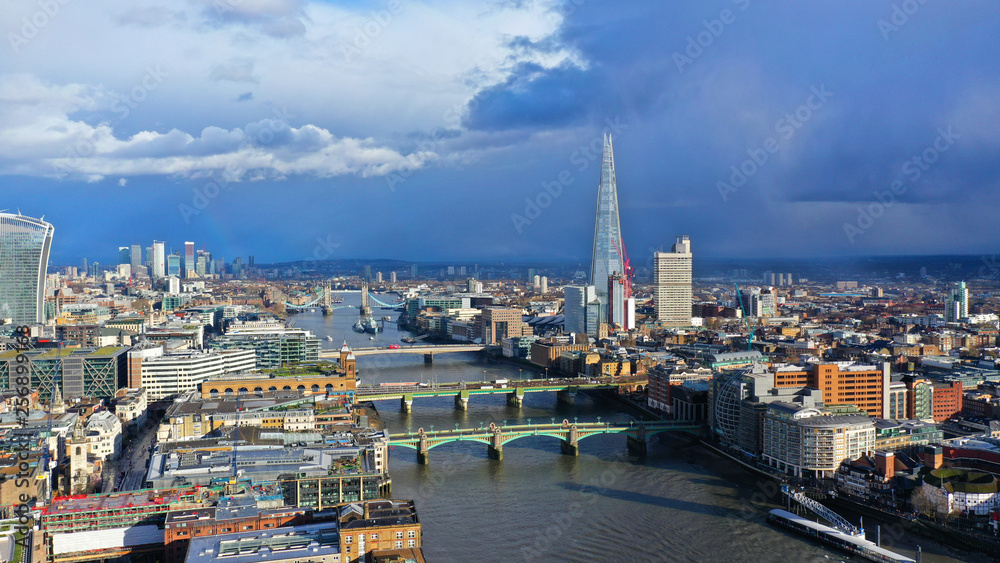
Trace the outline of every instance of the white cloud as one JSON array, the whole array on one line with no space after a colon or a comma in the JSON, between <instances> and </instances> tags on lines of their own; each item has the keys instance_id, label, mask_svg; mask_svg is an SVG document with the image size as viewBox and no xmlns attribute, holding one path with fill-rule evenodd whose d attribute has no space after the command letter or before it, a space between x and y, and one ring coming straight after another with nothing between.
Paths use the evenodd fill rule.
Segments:
<instances>
[{"instance_id":1,"label":"white cloud","mask_svg":"<svg viewBox=\"0 0 1000 563\"><path fill-rule=\"evenodd\" d=\"M0 57L0 174L50 174L53 164L72 162L81 177L120 176L146 173L196 175L225 164L226 159L260 167L269 174L383 174L397 167L421 167L451 146L445 142L411 156L392 147L394 141L406 147L409 133L459 128L466 103L484 88L504 81L519 63L532 62L548 69L563 64L587 65L578 54L557 41L562 19L553 0L499 4L492 0L405 0L390 14L388 1L367 6L303 0L193 0L137 6L132 0L108 0L92 7L70 4L14 56ZM286 107L295 115L286 132L290 145L264 146L252 142L252 130L276 108ZM162 68L163 78L147 88L148 68ZM531 49L510 39L523 37L545 49Z\"/></svg>"},{"instance_id":2,"label":"white cloud","mask_svg":"<svg viewBox=\"0 0 1000 563\"><path fill-rule=\"evenodd\" d=\"M52 86L25 75L0 77L0 156L0 174L66 177L95 181L110 176L161 175L200 177L228 169L235 178L281 178L291 175L311 175L321 177L344 175L377 176L404 169L418 169L437 157L433 152L422 151L404 155L369 138L363 139L336 136L326 129L308 124L295 128L282 119L263 119L235 129L207 127L197 136L175 129L166 132L142 131L127 138L118 137L109 122L91 124L69 116L79 110L104 108L115 97L102 89L75 84Z\"/></svg>"}]
</instances>

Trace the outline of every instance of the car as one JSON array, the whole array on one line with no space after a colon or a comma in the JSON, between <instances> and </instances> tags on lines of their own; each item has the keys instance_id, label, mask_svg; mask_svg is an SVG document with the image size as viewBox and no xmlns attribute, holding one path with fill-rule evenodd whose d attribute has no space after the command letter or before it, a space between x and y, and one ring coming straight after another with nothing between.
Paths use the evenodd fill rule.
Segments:
<instances>
[{"instance_id":1,"label":"car","mask_svg":"<svg viewBox=\"0 0 1000 563\"><path fill-rule=\"evenodd\" d=\"M391 344L389 347L389 349L400 349L400 345L396 344Z\"/></svg>"}]
</instances>

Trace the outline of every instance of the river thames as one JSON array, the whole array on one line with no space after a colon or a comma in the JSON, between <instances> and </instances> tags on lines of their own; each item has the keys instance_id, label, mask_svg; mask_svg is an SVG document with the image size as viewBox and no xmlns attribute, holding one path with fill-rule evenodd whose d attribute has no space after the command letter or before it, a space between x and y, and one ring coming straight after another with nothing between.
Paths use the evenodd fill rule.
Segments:
<instances>
[{"instance_id":1,"label":"river thames","mask_svg":"<svg viewBox=\"0 0 1000 563\"><path fill-rule=\"evenodd\" d=\"M415 499L424 533L423 549L430 562L592 561L852 561L850 557L764 523L767 511L782 502L769 481L761 480L696 444L691 436L680 434L653 438L646 458L629 457L623 435L600 435L580 441L580 457L562 456L559 441L548 437L524 438L504 446L504 461L489 461L485 445L476 442L447 444L432 449L428 466L417 465L415 450L395 447L389 454L394 498ZM400 413L398 400L375 403L390 432L435 428L476 427L494 422L569 420L626 422L633 417L618 403L580 393L574 406L558 405L554 393L527 393L522 409L507 407L504 395L471 398L468 411L457 411L451 397L417 399L410 415ZM475 353L436 355L432 365L424 364L422 355L362 356L358 362L362 383L475 381L529 377L529 373L506 364L488 362ZM344 340L354 347L399 344L402 335L391 322L375 339L351 330L357 309L340 309L327 318L314 312L289 316L297 327L311 330L323 339L323 348L338 348ZM918 545L923 546L923 562L989 561L883 526L882 545L914 558ZM375 317L390 316L394 320L399 313L375 309ZM359 294L345 294L345 305L357 304ZM876 522L865 522L872 540Z\"/></svg>"}]
</instances>

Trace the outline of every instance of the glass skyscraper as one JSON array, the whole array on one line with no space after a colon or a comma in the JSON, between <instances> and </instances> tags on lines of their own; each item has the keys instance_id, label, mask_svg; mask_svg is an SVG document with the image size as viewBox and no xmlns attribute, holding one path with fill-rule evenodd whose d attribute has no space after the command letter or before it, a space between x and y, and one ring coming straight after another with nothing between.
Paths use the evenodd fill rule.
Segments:
<instances>
[{"instance_id":1,"label":"glass skyscraper","mask_svg":"<svg viewBox=\"0 0 1000 563\"><path fill-rule=\"evenodd\" d=\"M625 259L621 233L612 143L611 135L604 135L601 178L598 197L591 270L590 284L596 288L597 296L601 303L602 321L608 319L608 298L609 276L617 272L625 274Z\"/></svg>"},{"instance_id":2,"label":"glass skyscraper","mask_svg":"<svg viewBox=\"0 0 1000 563\"><path fill-rule=\"evenodd\" d=\"M166 262L165 255L164 242L154 240L151 250L152 262L152 277L155 279L159 279L165 277Z\"/></svg>"},{"instance_id":3,"label":"glass skyscraper","mask_svg":"<svg viewBox=\"0 0 1000 563\"><path fill-rule=\"evenodd\" d=\"M176 254L172 254L167 256L167 270L166 274L168 277L173 276L179 278L181 277L181 256Z\"/></svg>"},{"instance_id":4,"label":"glass skyscraper","mask_svg":"<svg viewBox=\"0 0 1000 563\"><path fill-rule=\"evenodd\" d=\"M39 323L44 323L45 276L54 229L52 225L40 219L35 219L18 214L0 213L0 318L10 318L15 325Z\"/></svg>"}]
</instances>

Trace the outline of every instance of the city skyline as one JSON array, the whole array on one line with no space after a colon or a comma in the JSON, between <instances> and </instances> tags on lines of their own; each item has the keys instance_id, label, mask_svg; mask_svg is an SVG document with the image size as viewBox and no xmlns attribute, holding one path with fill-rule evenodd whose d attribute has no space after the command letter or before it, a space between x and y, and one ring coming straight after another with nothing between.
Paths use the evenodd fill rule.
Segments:
<instances>
[{"instance_id":1,"label":"city skyline","mask_svg":"<svg viewBox=\"0 0 1000 563\"><path fill-rule=\"evenodd\" d=\"M602 134L614 134L622 173L622 232L637 257L666 249L676 232L688 233L706 258L904 255L995 252L996 177L999 76L990 61L996 58L997 7L983 1L952 7L922 3L914 14L895 14L892 5L850 2L809 7L726 2L719 6L558 2L438 4L329 3L287 0L220 11L193 3L166 8L111 2L84 10L68 4L34 30L35 3L15 3L2 20L10 56L0 58L0 173L10 188L7 206L61 225L52 262L70 264L100 248L114 248L131 240L192 239L226 256L257 255L261 262L376 256L423 260L586 259ZM66 43L91 34L107 38L77 50ZM426 221L434 215L447 218L446 230ZM168 46L189 45L183 57Z\"/></svg>"}]
</instances>

